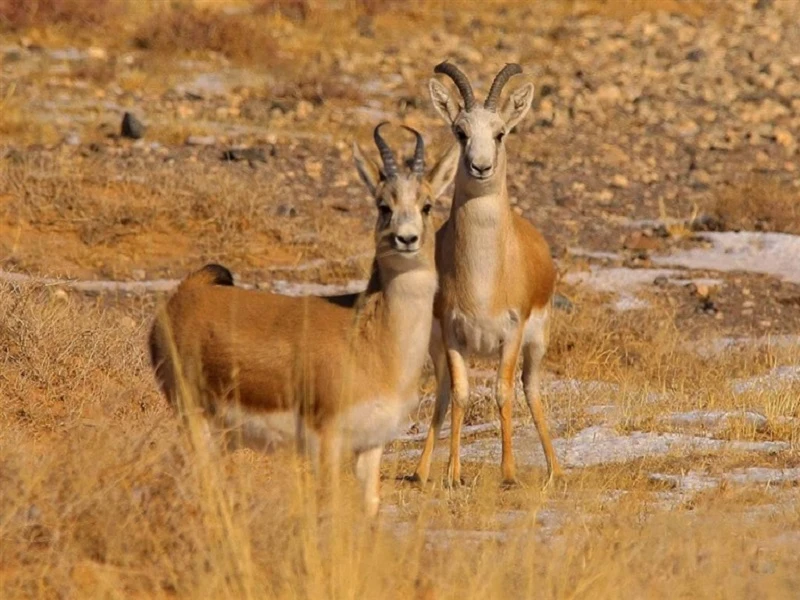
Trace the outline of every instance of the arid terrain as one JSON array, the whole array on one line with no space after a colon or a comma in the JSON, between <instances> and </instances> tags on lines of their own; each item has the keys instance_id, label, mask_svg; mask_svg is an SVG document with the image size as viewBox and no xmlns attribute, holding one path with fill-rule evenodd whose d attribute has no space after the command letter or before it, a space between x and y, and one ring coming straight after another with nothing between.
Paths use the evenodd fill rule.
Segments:
<instances>
[{"instance_id":1,"label":"arid terrain","mask_svg":"<svg viewBox=\"0 0 800 600\"><path fill-rule=\"evenodd\" d=\"M0 598L77 598L794 598L800 585L800 238L800 15L794 0L561 0L520 1L264 0L38 0L0 1ZM402 479L414 470L430 417L434 381L426 375L422 404L384 459L381 515L374 527L361 522L354 493L333 520L317 519L307 467L288 453L265 456L242 450L213 459L193 449L154 383L144 343L158 302L185 274L213 260L232 268L239 283L291 294L322 294L365 286L373 242L374 208L352 164L352 141L372 150L372 128L384 118L424 132L430 164L452 139L427 98L427 81L444 58L462 67L481 97L503 63L519 62L537 90L532 111L507 139L512 206L543 230L559 268L557 307L546 365L545 403L566 477L544 491L544 457L519 391L514 447L522 486L501 487L499 423L491 389L492 364L476 362L463 449L465 486L450 490L441 485L448 444L439 442L431 482L423 488ZM389 131L389 142L411 154L411 141ZM434 208L440 222L450 209L447 193ZM121 132L125 113L134 116L133 131Z\"/></svg>"}]
</instances>

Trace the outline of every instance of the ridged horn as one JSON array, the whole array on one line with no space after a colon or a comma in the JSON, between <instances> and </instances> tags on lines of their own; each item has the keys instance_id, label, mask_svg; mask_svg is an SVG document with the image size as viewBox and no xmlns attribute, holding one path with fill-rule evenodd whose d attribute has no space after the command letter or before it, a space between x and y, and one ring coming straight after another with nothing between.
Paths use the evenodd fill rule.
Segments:
<instances>
[{"instance_id":1,"label":"ridged horn","mask_svg":"<svg viewBox=\"0 0 800 600\"><path fill-rule=\"evenodd\" d=\"M388 124L388 121L384 121L377 125L375 128L373 137L380 154L384 168L384 174L388 180L397 176L397 166L394 155L390 148L380 134L381 127Z\"/></svg>"},{"instance_id":2,"label":"ridged horn","mask_svg":"<svg viewBox=\"0 0 800 600\"><path fill-rule=\"evenodd\" d=\"M488 110L496 111L497 102L502 91L508 80L513 76L522 73L522 69L520 65L516 63L507 63L496 76L493 81L484 104L484 108Z\"/></svg>"},{"instance_id":3,"label":"ridged horn","mask_svg":"<svg viewBox=\"0 0 800 600\"><path fill-rule=\"evenodd\" d=\"M450 77L456 85L464 101L464 109L467 111L471 110L475 103L474 95L471 84L465 74L457 67L453 64L445 61L434 67L434 72L444 74Z\"/></svg>"},{"instance_id":4,"label":"ridged horn","mask_svg":"<svg viewBox=\"0 0 800 600\"><path fill-rule=\"evenodd\" d=\"M414 134L416 138L416 143L412 166L413 173L418 177L423 177L425 167L424 160L424 142L421 134L416 130L407 126L402 126L408 131Z\"/></svg>"}]
</instances>

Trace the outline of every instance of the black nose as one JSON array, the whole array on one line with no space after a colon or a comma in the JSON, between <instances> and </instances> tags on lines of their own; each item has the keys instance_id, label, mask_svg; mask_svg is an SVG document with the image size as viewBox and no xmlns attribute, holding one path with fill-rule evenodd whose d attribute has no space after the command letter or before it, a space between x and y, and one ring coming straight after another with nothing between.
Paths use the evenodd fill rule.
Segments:
<instances>
[{"instance_id":1,"label":"black nose","mask_svg":"<svg viewBox=\"0 0 800 600\"><path fill-rule=\"evenodd\" d=\"M395 237L396 241L405 245L409 246L417 242L419 238L417 235L412 235L404 236L396 235Z\"/></svg>"},{"instance_id":2,"label":"black nose","mask_svg":"<svg viewBox=\"0 0 800 600\"><path fill-rule=\"evenodd\" d=\"M481 175L487 174L491 169L491 165L483 166L478 165L474 163L471 164L471 169Z\"/></svg>"}]
</instances>

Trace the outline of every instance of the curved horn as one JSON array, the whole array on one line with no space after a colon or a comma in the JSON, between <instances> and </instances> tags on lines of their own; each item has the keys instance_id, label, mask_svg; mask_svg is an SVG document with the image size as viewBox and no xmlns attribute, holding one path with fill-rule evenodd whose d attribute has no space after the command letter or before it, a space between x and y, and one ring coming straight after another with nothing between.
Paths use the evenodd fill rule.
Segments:
<instances>
[{"instance_id":1,"label":"curved horn","mask_svg":"<svg viewBox=\"0 0 800 600\"><path fill-rule=\"evenodd\" d=\"M448 76L453 80L464 100L465 105L464 108L467 111L471 110L475 103L473 91L470 83L465 74L457 67L451 63L444 61L434 67L434 72L444 74Z\"/></svg>"},{"instance_id":2,"label":"curved horn","mask_svg":"<svg viewBox=\"0 0 800 600\"><path fill-rule=\"evenodd\" d=\"M484 109L495 111L498 99L502 90L509 79L513 76L522 73L522 69L520 65L516 63L507 63L496 76L492 83L488 94L484 104Z\"/></svg>"},{"instance_id":3,"label":"curved horn","mask_svg":"<svg viewBox=\"0 0 800 600\"><path fill-rule=\"evenodd\" d=\"M424 142L421 134L416 130L407 126L402 126L407 130L415 135L416 139L416 143L412 166L412 171L416 176L421 177L424 173Z\"/></svg>"},{"instance_id":4,"label":"curved horn","mask_svg":"<svg viewBox=\"0 0 800 600\"><path fill-rule=\"evenodd\" d=\"M377 125L375 128L373 137L380 154L384 168L384 173L387 178L394 178L397 174L397 166L394 155L384 139L381 137L380 132L381 127L389 123L385 121Z\"/></svg>"}]
</instances>

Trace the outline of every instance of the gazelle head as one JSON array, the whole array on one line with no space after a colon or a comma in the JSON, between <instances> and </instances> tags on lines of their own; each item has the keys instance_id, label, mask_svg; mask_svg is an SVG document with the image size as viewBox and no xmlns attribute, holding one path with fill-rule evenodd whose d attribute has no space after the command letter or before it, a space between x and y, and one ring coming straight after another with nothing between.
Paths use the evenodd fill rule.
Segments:
<instances>
[{"instance_id":1,"label":"gazelle head","mask_svg":"<svg viewBox=\"0 0 800 600\"><path fill-rule=\"evenodd\" d=\"M403 127L415 135L416 144L410 171L402 169L398 164L392 151L380 134L380 129L388 123L382 122L374 129L374 140L380 154L382 165L379 165L365 154L358 144L354 144L354 159L359 174L375 201L378 211L375 230L376 246L376 256L380 264L394 264L396 269L407 270L422 261L433 264L435 246L435 230L430 213L434 202L454 178L457 168L459 148L455 143L429 172L425 170L424 143L420 133L408 127Z\"/></svg>"},{"instance_id":2,"label":"gazelle head","mask_svg":"<svg viewBox=\"0 0 800 600\"><path fill-rule=\"evenodd\" d=\"M530 109L534 93L533 83L524 84L513 91L500 111L497 107L500 95L507 81L513 76L522 72L520 65L513 63L505 65L493 80L485 102L482 106L476 103L471 84L463 72L454 65L445 61L436 66L434 71L449 76L455 83L463 99L463 106L455 99L444 85L434 78L429 81L429 88L434 107L441 116L450 126L462 149L461 167L470 180L486 185L504 178L506 164L505 137Z\"/></svg>"}]
</instances>

